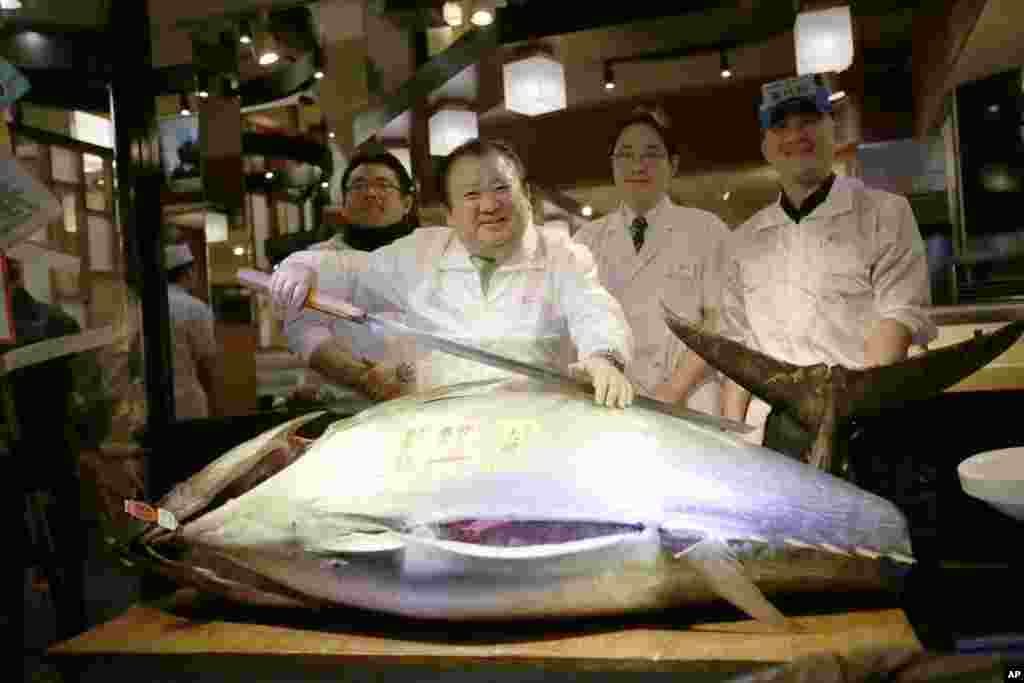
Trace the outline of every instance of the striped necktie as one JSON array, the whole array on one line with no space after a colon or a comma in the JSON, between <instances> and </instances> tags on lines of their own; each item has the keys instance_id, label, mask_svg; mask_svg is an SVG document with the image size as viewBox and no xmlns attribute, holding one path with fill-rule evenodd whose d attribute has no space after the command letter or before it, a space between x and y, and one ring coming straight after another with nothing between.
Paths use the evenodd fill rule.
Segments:
<instances>
[{"instance_id":1,"label":"striped necktie","mask_svg":"<svg viewBox=\"0 0 1024 683\"><path fill-rule=\"evenodd\" d=\"M629 228L631 233L635 249L637 253L641 250L644 242L644 233L648 226L646 219L641 216L639 216L634 219Z\"/></svg>"}]
</instances>

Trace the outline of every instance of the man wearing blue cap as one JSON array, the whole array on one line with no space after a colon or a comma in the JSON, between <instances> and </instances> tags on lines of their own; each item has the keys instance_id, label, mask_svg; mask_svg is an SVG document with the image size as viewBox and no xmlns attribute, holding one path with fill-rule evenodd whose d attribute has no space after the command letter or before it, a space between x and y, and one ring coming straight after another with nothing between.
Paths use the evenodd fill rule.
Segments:
<instances>
[{"instance_id":1,"label":"man wearing blue cap","mask_svg":"<svg viewBox=\"0 0 1024 683\"><path fill-rule=\"evenodd\" d=\"M922 307L931 304L926 254L909 202L904 197L867 187L855 178L837 177L834 172L835 128L829 90L810 75L764 84L760 114L763 156L779 174L781 189L779 200L760 211L733 232L723 291L723 335L787 362L802 365L825 364L859 368L888 364L905 358L911 343L925 345L938 333ZM809 451L810 439L790 416L773 411L764 426L764 445L800 458ZM744 420L750 407L752 424L758 424L768 408L758 401L756 410L750 406L750 393L729 381L722 395L723 416Z\"/></svg>"}]
</instances>

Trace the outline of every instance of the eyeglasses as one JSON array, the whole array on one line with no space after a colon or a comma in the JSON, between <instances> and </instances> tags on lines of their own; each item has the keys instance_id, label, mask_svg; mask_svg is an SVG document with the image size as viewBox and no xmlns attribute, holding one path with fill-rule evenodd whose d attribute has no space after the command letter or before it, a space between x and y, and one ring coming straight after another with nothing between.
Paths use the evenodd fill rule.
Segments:
<instances>
[{"instance_id":1,"label":"eyeglasses","mask_svg":"<svg viewBox=\"0 0 1024 683\"><path fill-rule=\"evenodd\" d=\"M645 152L638 155L633 153L626 153L621 152L612 154L612 158L615 162L622 163L653 163L667 159L667 154L660 152Z\"/></svg>"},{"instance_id":2,"label":"eyeglasses","mask_svg":"<svg viewBox=\"0 0 1024 683\"><path fill-rule=\"evenodd\" d=\"M371 182L363 180L358 180L348 185L348 191L356 193L365 193L371 189L384 193L389 192L400 192L402 188L391 183L383 181L375 181Z\"/></svg>"}]
</instances>

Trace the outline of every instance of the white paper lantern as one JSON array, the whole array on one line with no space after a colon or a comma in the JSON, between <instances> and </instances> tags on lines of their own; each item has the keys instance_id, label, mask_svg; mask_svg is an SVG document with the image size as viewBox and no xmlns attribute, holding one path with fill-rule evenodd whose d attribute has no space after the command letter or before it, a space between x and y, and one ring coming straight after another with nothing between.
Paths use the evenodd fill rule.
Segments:
<instances>
[{"instance_id":1,"label":"white paper lantern","mask_svg":"<svg viewBox=\"0 0 1024 683\"><path fill-rule=\"evenodd\" d=\"M430 154L434 156L446 156L462 143L479 136L477 115L474 111L450 109L441 109L432 115L428 121Z\"/></svg>"},{"instance_id":2,"label":"white paper lantern","mask_svg":"<svg viewBox=\"0 0 1024 683\"><path fill-rule=\"evenodd\" d=\"M840 7L821 11L800 13L797 17L794 32L798 75L843 71L851 66L854 55L851 12L849 7Z\"/></svg>"},{"instance_id":3,"label":"white paper lantern","mask_svg":"<svg viewBox=\"0 0 1024 683\"><path fill-rule=\"evenodd\" d=\"M566 109L566 87L563 66L557 61L545 55L538 55L507 63L503 67L504 93L505 105L508 110L531 116L535 116L560 110Z\"/></svg>"},{"instance_id":4,"label":"white paper lantern","mask_svg":"<svg viewBox=\"0 0 1024 683\"><path fill-rule=\"evenodd\" d=\"M205 215L205 234L207 243L218 243L227 241L229 229L227 216L222 213L207 211Z\"/></svg>"}]
</instances>

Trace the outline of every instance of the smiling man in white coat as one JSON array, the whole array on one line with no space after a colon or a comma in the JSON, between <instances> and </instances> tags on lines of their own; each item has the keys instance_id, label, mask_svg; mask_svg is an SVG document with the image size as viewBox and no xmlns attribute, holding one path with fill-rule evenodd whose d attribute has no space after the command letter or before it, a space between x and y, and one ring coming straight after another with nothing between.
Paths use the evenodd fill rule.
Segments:
<instances>
[{"instance_id":1,"label":"smiling man in white coat","mask_svg":"<svg viewBox=\"0 0 1024 683\"><path fill-rule=\"evenodd\" d=\"M664 118L659 113L639 110L620 124L610 149L611 164L620 205L614 212L581 228L573 238L590 248L597 261L601 281L622 304L634 334L636 352L628 374L640 393L668 403L685 402L688 408L714 414L719 413L719 378L669 330L663 319L662 302L677 314L711 330L716 328L719 308L720 276L729 229L721 219L709 212L677 205L668 197L669 185L678 165L678 155Z\"/></svg>"},{"instance_id":2,"label":"smiling man in white coat","mask_svg":"<svg viewBox=\"0 0 1024 683\"><path fill-rule=\"evenodd\" d=\"M623 371L632 356L632 335L620 305L599 282L591 253L559 231L540 230L534 225L525 170L515 151L498 141L469 140L444 159L438 176L451 227L422 228L369 254L365 269L320 270L312 283L307 274L280 268L271 279L271 295L275 305L293 314L301 308L312 285L372 313L393 312L408 325L535 364L558 366L561 337L568 334L580 350L580 360L570 370L593 384L597 404L623 408L633 401L633 389ZM508 376L504 371L436 351L421 353L409 382L411 390L423 390L455 383ZM351 367L354 361L337 347L326 361L339 367Z\"/></svg>"}]
</instances>

